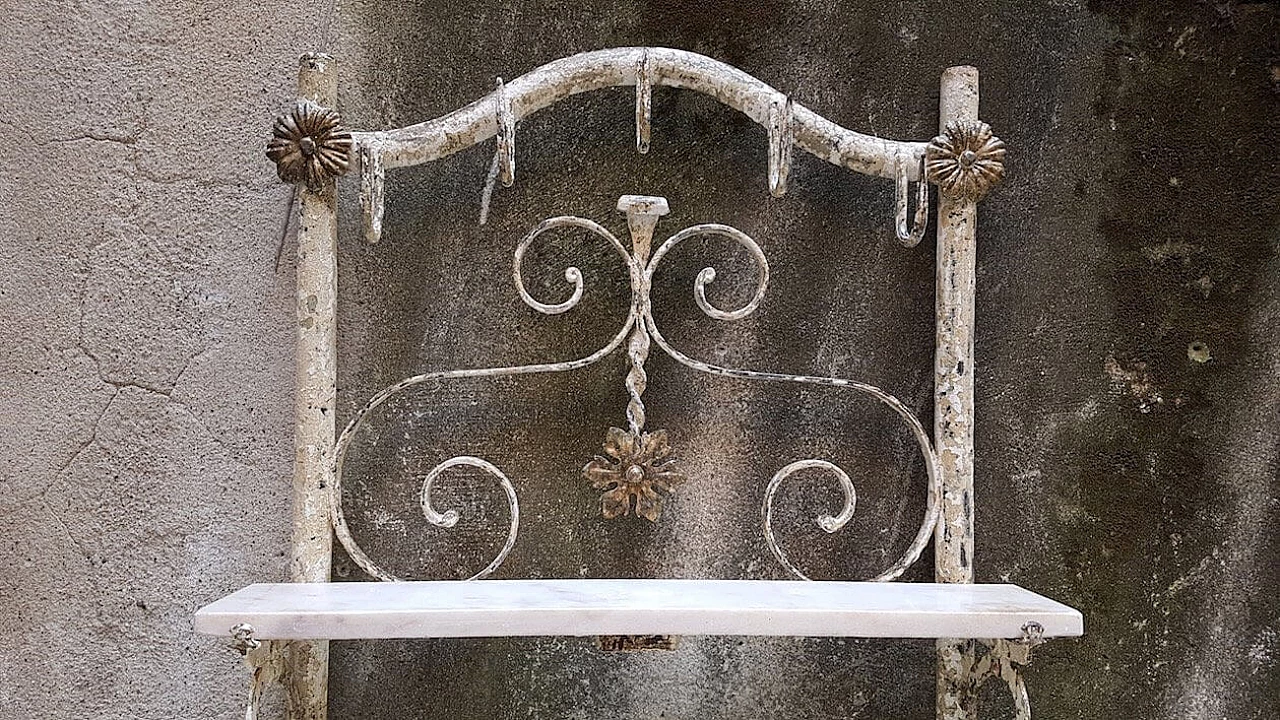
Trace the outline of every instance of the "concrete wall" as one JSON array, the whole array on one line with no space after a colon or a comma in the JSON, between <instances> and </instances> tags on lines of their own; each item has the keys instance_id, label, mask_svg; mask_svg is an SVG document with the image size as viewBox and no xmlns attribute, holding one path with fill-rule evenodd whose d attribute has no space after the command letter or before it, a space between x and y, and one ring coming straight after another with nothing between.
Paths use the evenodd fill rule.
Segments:
<instances>
[{"instance_id":1,"label":"concrete wall","mask_svg":"<svg viewBox=\"0 0 1280 720\"><path fill-rule=\"evenodd\" d=\"M983 204L979 253L977 579L1014 581L1084 609L1089 636L1045 647L1027 680L1039 715L1066 718L1268 718L1280 713L1280 481L1276 480L1280 402L1276 243L1280 238L1280 18L1273 3L929 3L886 9L875 3L519 3L471 7L425 2L324 5L172 2L73 4L17 1L7 6L0 61L0 227L7 269L0 283L0 393L8 408L0 442L0 651L0 717L235 718L246 680L235 654L188 630L192 610L242 583L283 577L291 448L291 242L277 258L289 197L260 153L271 118L289 99L299 52L327 48L343 61L342 107L352 126L389 127L439 115L542 63L573 52L617 45L664 45L702 52L745 69L843 125L890 137L927 138L935 132L938 75L945 66L970 62L983 70L983 115L1011 147L1008 182ZM625 278L586 240L565 234L530 266L535 285L553 296L566 261L582 266L590 292L571 317L544 319L523 308L505 276L514 242L541 217L574 212L623 230L612 204L624 191L667 195L673 208L659 236L698 221L730 222L758 238L775 264L774 284L758 317L730 325L701 317L688 294L698 268L717 265L724 305L741 296L745 259L710 244L677 256L654 292L660 321L688 352L744 367L839 374L880 384L928 415L933 250L898 248L890 230L892 188L800 156L785 200L767 198L764 132L712 101L675 90L655 92L653 152L632 151L629 91L581 97L520 124L517 186L496 193L488 226L475 223L491 145L391 177L386 241L370 249L343 227L341 421L374 389L419 369L570 358L601 345L626 302ZM835 497L817 478L783 497L783 541L816 577L864 577L906 546L922 505L901 429L883 409L826 392L801 393L701 378L658 356L651 363L650 426L668 428L690 479L657 526L597 518L596 495L577 475L610 425L624 422L620 358L571 377L423 388L424 418L397 404L376 425L387 437L415 431L376 484L349 481L348 514L373 555L403 574L455 578L481 566L501 539L503 504L487 482L459 483L439 496L474 519L446 535L413 516L413 474L454 453L483 454L509 470L520 489L526 527L502 576L781 577L755 526L764 481L784 461L811 454L835 458L857 475L860 512L840 536L817 537L809 519ZM334 645L333 717L929 717L932 680L928 643L686 639L675 654L604 656L577 639ZM1007 716L1009 702L992 688L988 707ZM339 551L336 574L361 579Z\"/></svg>"}]
</instances>

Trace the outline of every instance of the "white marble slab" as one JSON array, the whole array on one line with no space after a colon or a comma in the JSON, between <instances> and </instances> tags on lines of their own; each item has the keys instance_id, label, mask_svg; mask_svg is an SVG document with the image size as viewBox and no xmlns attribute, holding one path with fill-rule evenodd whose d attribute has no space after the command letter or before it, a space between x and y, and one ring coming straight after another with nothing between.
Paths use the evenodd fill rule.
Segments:
<instances>
[{"instance_id":1,"label":"white marble slab","mask_svg":"<svg viewBox=\"0 0 1280 720\"><path fill-rule=\"evenodd\" d=\"M237 623L253 624L259 639L328 639L596 635L629 634L790 636L1016 638L1029 621L1039 622L1046 637L1082 635L1084 622L1079 611L1014 585L711 580L500 580L385 583L357 582L322 584L254 584L198 610L194 622L197 633L226 636Z\"/></svg>"}]
</instances>

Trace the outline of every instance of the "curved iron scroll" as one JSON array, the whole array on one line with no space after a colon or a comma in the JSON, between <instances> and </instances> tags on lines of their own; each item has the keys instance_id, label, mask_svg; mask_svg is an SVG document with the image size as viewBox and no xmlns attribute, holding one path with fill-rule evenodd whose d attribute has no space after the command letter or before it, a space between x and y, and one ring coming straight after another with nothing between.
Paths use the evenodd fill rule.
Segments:
<instances>
[{"instance_id":1,"label":"curved iron scroll","mask_svg":"<svg viewBox=\"0 0 1280 720\"><path fill-rule=\"evenodd\" d=\"M542 234L557 228L578 228L605 240L621 259L632 285L632 301L623 325L606 345L584 357L566 362L424 373L409 377L377 393L359 410L337 439L331 494L335 534L355 563L370 575L384 581L401 580L374 563L352 538L342 508L343 465L354 437L372 411L403 390L429 381L482 377L497 377L569 371L587 367L626 344L630 367L626 379L629 400L626 410L627 428L609 428L604 445L605 456L590 461L582 472L594 487L603 490L601 508L606 518L633 513L651 520L657 520L663 501L685 478L673 468L670 443L664 430L648 431L643 394L648 381L644 366L652 343L677 362L701 373L738 379L776 381L847 389L870 397L889 407L906 423L920 449L929 481L925 516L911 545L893 565L871 579L878 581L894 580L920 557L936 525L940 509L941 473L927 431L901 401L877 387L841 378L770 373L726 367L694 359L673 346L663 335L652 314L650 293L653 277L665 256L678 245L694 237L718 237L732 241L749 253L756 266L756 285L750 299L740 307L724 310L708 300L705 288L717 279L714 267L703 268L693 286L694 300L707 316L728 322L750 316L761 304L769 282L769 265L761 246L743 232L723 224L699 224L677 232L650 253L653 232L659 217L668 212L665 198L624 195L617 207L626 212L632 241L630 249L600 224L580 217L560 216L543 221L521 240L514 253L513 279L522 302L542 314L560 314L575 308L584 293L583 275L576 266L565 268L564 278L573 288L566 300L548 303L534 297L523 282L522 267L527 251ZM839 531L852 518L857 494L847 472L823 459L797 460L778 471L765 490L762 511L766 544L787 570L801 579L809 579L789 559L776 540L772 524L772 503L781 483L796 472L812 468L834 474L844 492L845 506L836 516L821 516L817 523L828 532ZM430 502L431 487L445 472L457 466L477 467L497 479L507 496L511 520L507 541L492 562L469 579L483 578L496 570L515 544L519 526L519 508L515 487L501 469L479 457L459 456L440 463L425 476L421 491L421 507L429 523L450 528L459 520L456 511L439 512Z\"/></svg>"}]
</instances>

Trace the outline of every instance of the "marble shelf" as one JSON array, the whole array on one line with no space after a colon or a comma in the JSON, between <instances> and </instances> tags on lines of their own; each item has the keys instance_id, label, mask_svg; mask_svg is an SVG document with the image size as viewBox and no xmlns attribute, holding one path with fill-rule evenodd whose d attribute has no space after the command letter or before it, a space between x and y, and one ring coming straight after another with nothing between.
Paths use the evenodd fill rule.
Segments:
<instances>
[{"instance_id":1,"label":"marble shelf","mask_svg":"<svg viewBox=\"0 0 1280 720\"><path fill-rule=\"evenodd\" d=\"M1045 637L1080 636L1084 632L1081 612L1012 584L967 584L637 579L562 579L405 582L401 583L361 582L250 585L202 608L195 614L194 629L201 634L227 635L235 624L250 623L259 639L347 639L534 636L644 635L648 634L843 637L960 638L1018 638L1026 622L1040 623Z\"/></svg>"}]
</instances>

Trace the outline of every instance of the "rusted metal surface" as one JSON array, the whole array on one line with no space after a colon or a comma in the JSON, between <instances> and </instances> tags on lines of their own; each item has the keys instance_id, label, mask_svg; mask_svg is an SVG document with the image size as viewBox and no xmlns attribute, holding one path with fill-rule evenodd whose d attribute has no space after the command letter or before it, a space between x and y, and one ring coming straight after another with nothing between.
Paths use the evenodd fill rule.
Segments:
<instances>
[{"instance_id":1,"label":"rusted metal surface","mask_svg":"<svg viewBox=\"0 0 1280 720\"><path fill-rule=\"evenodd\" d=\"M621 652L651 650L658 650L671 651L676 650L679 644L679 636L665 635L608 635L596 637L596 644L599 649L608 652Z\"/></svg>"},{"instance_id":2,"label":"rusted metal surface","mask_svg":"<svg viewBox=\"0 0 1280 720\"><path fill-rule=\"evenodd\" d=\"M643 369L651 342L683 366L710 375L748 380L777 381L846 389L871 397L891 408L908 426L922 455L928 479L926 514L907 552L873 580L894 580L921 556L938 522L942 487L940 465L924 426L901 401L877 387L842 378L784 374L718 366L686 355L666 341L654 318L649 297L653 277L663 258L675 247L692 238L720 238L745 249L757 265L756 285L750 299L740 307L726 310L708 301L705 288L717 279L714 267L705 268L695 277L694 300L705 315L726 322L748 317L758 309L768 287L769 263L758 242L726 224L704 224L688 227L667 238L650 256L651 238L659 217L668 211L665 198L625 195L618 204L627 214L633 244L630 250L606 228L584 217L560 216L543 221L519 242L514 252L513 281L523 302L540 313L554 315L571 311L583 297L584 278L577 266L566 267L563 277L573 288L567 300L547 304L530 295L523 279L523 261L532 244L550 230L574 227L602 239L619 257L632 285L632 303L621 328L606 345L590 355L571 361L520 366L438 371L411 376L375 394L355 415L338 438L330 493L335 534L354 561L373 577L388 581L401 580L374 563L353 539L342 509L343 466L351 444L370 414L395 395L415 385L444 380L564 372L585 368L627 344L630 366L627 378L629 399L626 411L629 429L609 428L605 442L606 457L589 462L583 473L599 488L607 491L601 505L605 516L615 517L631 511L652 521L659 518L661 496L685 480L666 465L671 449L665 431L645 432L645 411L642 395L647 380ZM813 459L790 464L774 475L762 508L765 536L773 552L794 575L805 577L788 559L775 539L771 522L771 503L782 481L801 470L818 469L835 473L846 491L846 508L836 517L820 517L819 524L830 533L841 529L853 514L854 491L847 474L829 462ZM494 572L514 543L518 532L516 491L499 468L477 458L452 458L430 471L422 489L424 514L430 522L447 527L457 520L456 514L438 512L430 508L429 491L432 482L446 469L463 463L479 467L498 478L508 495L513 520L504 550L474 579Z\"/></svg>"},{"instance_id":3,"label":"rusted metal surface","mask_svg":"<svg viewBox=\"0 0 1280 720\"><path fill-rule=\"evenodd\" d=\"M296 277L297 321L295 420L295 459L293 493L293 533L290 560L290 580L294 582L324 582L329 581L332 545L328 488L332 481L331 461L335 436L337 257L337 197L333 178L325 177L319 186L301 185ZM287 695L286 710L290 720L322 720L327 716L328 646L325 641L289 643L285 679ZM300 59L299 96L321 107L336 104L337 68L332 57L312 53Z\"/></svg>"},{"instance_id":4,"label":"rusted metal surface","mask_svg":"<svg viewBox=\"0 0 1280 720\"><path fill-rule=\"evenodd\" d=\"M940 194L937 231L935 390L934 436L941 467L942 498L940 519L935 536L935 581L950 583L973 583L973 382L974 370L973 343L976 240L976 201L966 196ZM974 720L978 696L973 691L965 658L972 652L971 642L941 638L938 642L937 711L938 720ZM943 130L954 122L976 122L978 111L978 70L970 66L947 68L941 79L940 125Z\"/></svg>"},{"instance_id":5,"label":"rusted metal surface","mask_svg":"<svg viewBox=\"0 0 1280 720\"><path fill-rule=\"evenodd\" d=\"M602 514L608 519L629 514L634 506L635 515L656 522L660 515L663 498L688 479L672 469L671 448L667 432L663 430L638 434L614 427L609 429L603 447L605 456L597 456L584 467L583 473L595 489L605 490L601 498Z\"/></svg>"},{"instance_id":6,"label":"rusted metal surface","mask_svg":"<svg viewBox=\"0 0 1280 720\"><path fill-rule=\"evenodd\" d=\"M273 136L267 145L266 156L276 164L278 175L282 181L293 184L303 183L314 190L320 190L326 182L348 171L353 143L351 134L343 128L337 111L302 98L291 111L278 117L273 127Z\"/></svg>"},{"instance_id":7,"label":"rusted metal surface","mask_svg":"<svg viewBox=\"0 0 1280 720\"><path fill-rule=\"evenodd\" d=\"M972 202L980 200L1003 178L1006 149L1003 142L993 135L989 125L975 120L958 119L946 123L942 133L931 141L926 150L925 168L928 180L938 185L942 195Z\"/></svg>"}]
</instances>

